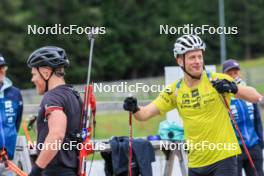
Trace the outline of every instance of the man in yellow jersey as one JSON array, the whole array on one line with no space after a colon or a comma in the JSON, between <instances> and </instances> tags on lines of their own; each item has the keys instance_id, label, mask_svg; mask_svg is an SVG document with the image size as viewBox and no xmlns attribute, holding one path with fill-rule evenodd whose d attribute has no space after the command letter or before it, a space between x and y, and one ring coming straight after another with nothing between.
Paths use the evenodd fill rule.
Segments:
<instances>
[{"instance_id":1,"label":"man in yellow jersey","mask_svg":"<svg viewBox=\"0 0 264 176\"><path fill-rule=\"evenodd\" d=\"M178 80L166 87L154 101L147 105L138 107L136 98L132 97L126 98L124 102L124 109L133 113L135 118L141 121L145 121L154 116L163 114L175 108L178 110L183 121L186 140L190 146L188 152L188 172L189 176L232 176L237 175L237 164L236 155L240 154L241 152L237 139L228 114L228 111L223 102L220 96L223 94L229 103L232 96L243 99L250 102L259 102L263 97L252 87L241 86L234 83L232 78L227 75L216 73L209 73L204 70L204 64L203 53L205 50L205 44L197 35L183 35L177 39L174 45L174 56L178 64L184 72L184 76L182 80Z\"/></svg>"}]
</instances>

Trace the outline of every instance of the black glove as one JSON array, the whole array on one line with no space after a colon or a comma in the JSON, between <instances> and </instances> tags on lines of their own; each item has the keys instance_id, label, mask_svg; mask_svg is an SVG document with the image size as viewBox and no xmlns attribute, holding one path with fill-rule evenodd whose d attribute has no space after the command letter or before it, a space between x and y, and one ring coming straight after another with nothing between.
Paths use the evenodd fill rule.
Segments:
<instances>
[{"instance_id":1,"label":"black glove","mask_svg":"<svg viewBox=\"0 0 264 176\"><path fill-rule=\"evenodd\" d=\"M124 102L123 106L124 110L129 111L135 113L140 110L137 104L137 99L133 97L127 97L124 101Z\"/></svg>"},{"instance_id":2,"label":"black glove","mask_svg":"<svg viewBox=\"0 0 264 176\"><path fill-rule=\"evenodd\" d=\"M231 93L236 94L238 90L236 83L234 82L229 81L225 79L219 80L221 79L216 79L218 80L212 81L213 86L220 94L225 93Z\"/></svg>"},{"instance_id":3,"label":"black glove","mask_svg":"<svg viewBox=\"0 0 264 176\"><path fill-rule=\"evenodd\" d=\"M41 172L44 170L41 168L36 164L35 163L32 167L31 171L28 176L41 176Z\"/></svg>"},{"instance_id":4,"label":"black glove","mask_svg":"<svg viewBox=\"0 0 264 176\"><path fill-rule=\"evenodd\" d=\"M27 124L27 129L30 131L32 129L35 122L37 118L37 116L33 115L30 119L28 125Z\"/></svg>"}]
</instances>

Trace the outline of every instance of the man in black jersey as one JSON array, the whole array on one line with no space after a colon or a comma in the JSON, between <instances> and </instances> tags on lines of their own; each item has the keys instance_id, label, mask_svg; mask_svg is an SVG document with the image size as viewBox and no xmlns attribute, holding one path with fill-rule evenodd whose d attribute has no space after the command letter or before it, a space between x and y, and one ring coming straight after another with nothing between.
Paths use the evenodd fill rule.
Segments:
<instances>
[{"instance_id":1,"label":"man in black jersey","mask_svg":"<svg viewBox=\"0 0 264 176\"><path fill-rule=\"evenodd\" d=\"M37 120L37 129L38 133L37 140L38 157L32 168L29 176L77 176L78 170L78 150L71 147L72 141L76 141L72 137L80 127L80 121L82 101L81 100L78 93L70 86L65 83L64 76L65 74L64 69L69 66L69 61L63 48L52 46L47 46L35 50L29 57L27 61L28 66L31 68L32 79L31 80L36 87L38 94L44 95L40 105Z\"/></svg>"}]
</instances>

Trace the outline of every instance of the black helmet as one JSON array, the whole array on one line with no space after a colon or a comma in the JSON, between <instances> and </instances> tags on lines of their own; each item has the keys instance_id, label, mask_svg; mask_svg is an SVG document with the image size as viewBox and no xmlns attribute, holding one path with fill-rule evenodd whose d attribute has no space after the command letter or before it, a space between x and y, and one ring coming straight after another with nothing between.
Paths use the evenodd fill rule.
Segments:
<instances>
[{"instance_id":1,"label":"black helmet","mask_svg":"<svg viewBox=\"0 0 264 176\"><path fill-rule=\"evenodd\" d=\"M33 67L39 67L48 66L54 69L62 67L68 67L69 65L69 61L67 57L64 49L54 46L44 46L46 47L42 47L34 51L29 57L27 61L27 63L28 67L32 68Z\"/></svg>"}]
</instances>

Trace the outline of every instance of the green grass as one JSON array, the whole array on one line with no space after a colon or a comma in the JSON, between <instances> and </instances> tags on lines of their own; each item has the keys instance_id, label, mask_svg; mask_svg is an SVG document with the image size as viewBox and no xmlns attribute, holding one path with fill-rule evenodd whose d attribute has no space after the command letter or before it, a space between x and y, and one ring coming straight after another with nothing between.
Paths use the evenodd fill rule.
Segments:
<instances>
[{"instance_id":1,"label":"green grass","mask_svg":"<svg viewBox=\"0 0 264 176\"><path fill-rule=\"evenodd\" d=\"M261 85L258 85L255 87L257 90L259 92L263 94L264 94L264 84L259 84Z\"/></svg>"},{"instance_id":2,"label":"green grass","mask_svg":"<svg viewBox=\"0 0 264 176\"><path fill-rule=\"evenodd\" d=\"M100 114L99 113L96 117L97 121L96 132L96 138L98 139L102 139L109 138L113 136L128 136L129 119L128 114L129 113L123 112L119 112L121 113ZM153 135L157 134L158 128L160 121L164 120L164 118L160 117L155 117L146 122L140 122L136 120L133 117L133 123L132 121L133 129L133 136L138 137L144 136Z\"/></svg>"},{"instance_id":3,"label":"green grass","mask_svg":"<svg viewBox=\"0 0 264 176\"><path fill-rule=\"evenodd\" d=\"M249 60L239 61L239 62L241 69L255 68L262 67L264 68L264 57L260 57L262 58L252 59L254 60ZM222 65L217 65L217 71L220 72L222 71Z\"/></svg>"},{"instance_id":4,"label":"green grass","mask_svg":"<svg viewBox=\"0 0 264 176\"><path fill-rule=\"evenodd\" d=\"M248 60L240 62L240 67L241 65L242 69L253 68L260 67L264 67L264 58L262 58L264 57L253 60Z\"/></svg>"},{"instance_id":5,"label":"green grass","mask_svg":"<svg viewBox=\"0 0 264 176\"><path fill-rule=\"evenodd\" d=\"M253 60L248 60L240 62L241 70L252 69L263 68L263 72L264 70L264 58L261 58ZM260 82L258 83L254 83L256 84L255 87L260 93L264 94L264 82ZM253 71L253 74L258 74L251 77L255 77L257 80L257 78L261 80L263 80L258 77L260 77L259 72L254 73Z\"/></svg>"}]
</instances>

